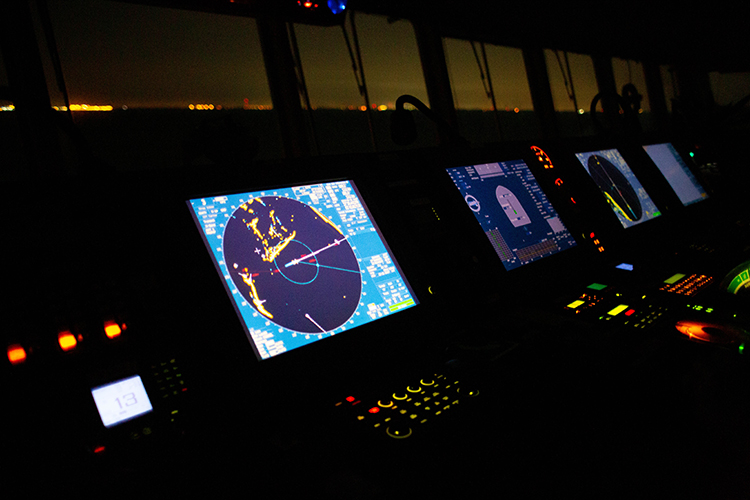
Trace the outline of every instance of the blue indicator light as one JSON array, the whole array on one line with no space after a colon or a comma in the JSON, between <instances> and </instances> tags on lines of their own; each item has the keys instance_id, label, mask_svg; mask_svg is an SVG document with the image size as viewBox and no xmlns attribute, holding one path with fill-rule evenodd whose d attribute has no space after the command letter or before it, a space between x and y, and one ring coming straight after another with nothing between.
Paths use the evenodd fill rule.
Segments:
<instances>
[{"instance_id":1,"label":"blue indicator light","mask_svg":"<svg viewBox=\"0 0 750 500\"><path fill-rule=\"evenodd\" d=\"M342 12L346 9L347 4L347 0L328 0L328 6L333 14L338 14Z\"/></svg>"}]
</instances>

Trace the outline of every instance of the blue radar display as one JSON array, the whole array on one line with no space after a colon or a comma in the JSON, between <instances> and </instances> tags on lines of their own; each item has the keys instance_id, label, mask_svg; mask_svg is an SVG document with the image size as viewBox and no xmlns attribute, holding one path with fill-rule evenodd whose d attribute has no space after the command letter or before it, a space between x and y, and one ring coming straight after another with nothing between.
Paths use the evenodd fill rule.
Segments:
<instances>
[{"instance_id":1,"label":"blue radar display","mask_svg":"<svg viewBox=\"0 0 750 500\"><path fill-rule=\"evenodd\" d=\"M364 324L416 305L417 300L352 181L325 183L188 200L192 214L250 341L259 359L264 359Z\"/></svg>"},{"instance_id":2,"label":"blue radar display","mask_svg":"<svg viewBox=\"0 0 750 500\"><path fill-rule=\"evenodd\" d=\"M575 246L576 242L539 186L531 171L523 160L511 161L449 168L448 173L482 228L506 270L511 270Z\"/></svg>"},{"instance_id":3,"label":"blue radar display","mask_svg":"<svg viewBox=\"0 0 750 500\"><path fill-rule=\"evenodd\" d=\"M580 153L575 155L601 191L623 227L627 228L659 216L660 212L618 151L613 149L594 152Z\"/></svg>"}]
</instances>

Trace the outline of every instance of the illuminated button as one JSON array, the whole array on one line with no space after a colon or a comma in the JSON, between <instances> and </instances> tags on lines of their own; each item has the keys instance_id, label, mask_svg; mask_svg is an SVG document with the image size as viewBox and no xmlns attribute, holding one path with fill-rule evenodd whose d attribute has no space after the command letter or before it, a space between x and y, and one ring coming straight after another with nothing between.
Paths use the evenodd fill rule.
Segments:
<instances>
[{"instance_id":1,"label":"illuminated button","mask_svg":"<svg viewBox=\"0 0 750 500\"><path fill-rule=\"evenodd\" d=\"M104 329L105 333L108 338L113 339L121 335L122 329L120 325L114 321L108 321L104 323Z\"/></svg>"},{"instance_id":2,"label":"illuminated button","mask_svg":"<svg viewBox=\"0 0 750 500\"><path fill-rule=\"evenodd\" d=\"M69 351L75 348L77 344L77 341L74 335L69 331L63 331L58 334L58 342L60 346L63 351Z\"/></svg>"},{"instance_id":3,"label":"illuminated button","mask_svg":"<svg viewBox=\"0 0 750 500\"><path fill-rule=\"evenodd\" d=\"M417 386L418 387L410 386L408 388L407 386L407 391L413 393L417 393L421 391L422 389L421 387Z\"/></svg>"},{"instance_id":4,"label":"illuminated button","mask_svg":"<svg viewBox=\"0 0 750 500\"><path fill-rule=\"evenodd\" d=\"M419 381L422 385L429 386L433 385L435 383L434 380L430 379L427 381L426 381L423 379Z\"/></svg>"},{"instance_id":5,"label":"illuminated button","mask_svg":"<svg viewBox=\"0 0 750 500\"><path fill-rule=\"evenodd\" d=\"M347 397L346 400L347 402L351 402L355 401L355 398L351 396Z\"/></svg>"},{"instance_id":6,"label":"illuminated button","mask_svg":"<svg viewBox=\"0 0 750 500\"><path fill-rule=\"evenodd\" d=\"M393 406L395 404L391 401L389 401L385 403L381 401L378 401L378 405L383 408L389 408Z\"/></svg>"},{"instance_id":7,"label":"illuminated button","mask_svg":"<svg viewBox=\"0 0 750 500\"><path fill-rule=\"evenodd\" d=\"M15 365L23 363L27 357L26 353L24 349L21 345L15 344L7 347L7 355L9 360L11 364Z\"/></svg>"},{"instance_id":8,"label":"illuminated button","mask_svg":"<svg viewBox=\"0 0 750 500\"><path fill-rule=\"evenodd\" d=\"M405 394L399 394L395 393L391 396L395 399L400 401L402 400L406 400L408 396Z\"/></svg>"},{"instance_id":9,"label":"illuminated button","mask_svg":"<svg viewBox=\"0 0 750 500\"><path fill-rule=\"evenodd\" d=\"M377 413L381 410L380 409L379 407L374 407L370 409L369 408L369 413Z\"/></svg>"},{"instance_id":10,"label":"illuminated button","mask_svg":"<svg viewBox=\"0 0 750 500\"><path fill-rule=\"evenodd\" d=\"M608 287L607 286L607 285L597 283L593 283L589 285L588 284L587 288L597 290L602 290Z\"/></svg>"},{"instance_id":11,"label":"illuminated button","mask_svg":"<svg viewBox=\"0 0 750 500\"><path fill-rule=\"evenodd\" d=\"M566 307L571 309L575 309L584 304L586 303L582 300L577 300L567 305Z\"/></svg>"},{"instance_id":12,"label":"illuminated button","mask_svg":"<svg viewBox=\"0 0 750 500\"><path fill-rule=\"evenodd\" d=\"M625 312L626 317L627 316L630 316L634 314L635 312L635 310L633 309L629 309L629 310Z\"/></svg>"},{"instance_id":13,"label":"illuminated button","mask_svg":"<svg viewBox=\"0 0 750 500\"><path fill-rule=\"evenodd\" d=\"M385 432L391 437L398 439L402 439L411 436L412 432L411 428L398 426L396 427L388 427Z\"/></svg>"},{"instance_id":14,"label":"illuminated button","mask_svg":"<svg viewBox=\"0 0 750 500\"><path fill-rule=\"evenodd\" d=\"M606 313L611 316L615 316L624 311L630 306L626 305L620 305L607 312L609 313Z\"/></svg>"}]
</instances>

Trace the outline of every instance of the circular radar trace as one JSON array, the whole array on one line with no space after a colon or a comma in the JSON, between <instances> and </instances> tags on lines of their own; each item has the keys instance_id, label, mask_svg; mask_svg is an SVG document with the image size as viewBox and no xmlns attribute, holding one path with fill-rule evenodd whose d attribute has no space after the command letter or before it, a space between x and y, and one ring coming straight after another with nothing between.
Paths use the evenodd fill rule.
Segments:
<instances>
[{"instance_id":1,"label":"circular radar trace","mask_svg":"<svg viewBox=\"0 0 750 500\"><path fill-rule=\"evenodd\" d=\"M236 288L257 312L275 324L293 331L308 334L329 332L344 325L353 315L358 306L362 290L362 279L359 264L346 236L326 217L311 206L290 198L275 196L264 196L255 198L239 206L228 219L223 236L223 250L226 266Z\"/></svg>"},{"instance_id":2,"label":"circular radar trace","mask_svg":"<svg viewBox=\"0 0 750 500\"><path fill-rule=\"evenodd\" d=\"M608 160L598 155L593 155L588 158L588 168L591 176L597 185L607 198L608 202L614 206L625 218L632 222L640 220L643 214L641 204L637 194L631 184L620 171Z\"/></svg>"}]
</instances>

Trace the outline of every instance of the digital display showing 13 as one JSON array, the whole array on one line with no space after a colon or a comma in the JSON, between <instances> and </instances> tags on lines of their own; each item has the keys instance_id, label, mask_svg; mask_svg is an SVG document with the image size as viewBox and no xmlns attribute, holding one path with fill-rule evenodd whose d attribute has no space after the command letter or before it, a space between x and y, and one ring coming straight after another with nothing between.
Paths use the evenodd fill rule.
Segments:
<instances>
[{"instance_id":1,"label":"digital display showing 13","mask_svg":"<svg viewBox=\"0 0 750 500\"><path fill-rule=\"evenodd\" d=\"M91 390L98 412L105 427L111 427L149 412L153 409L140 376L136 375L131 377L98 387Z\"/></svg>"}]
</instances>

